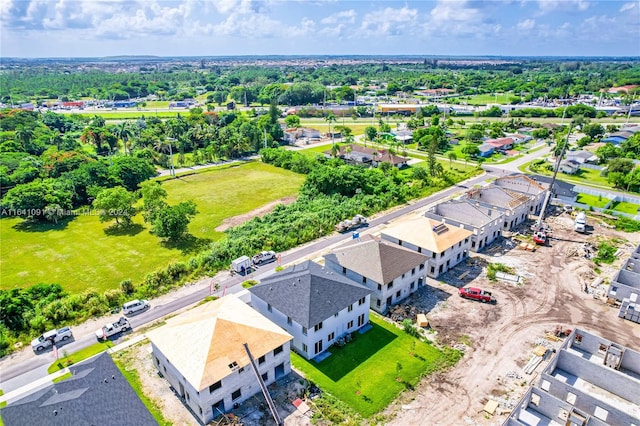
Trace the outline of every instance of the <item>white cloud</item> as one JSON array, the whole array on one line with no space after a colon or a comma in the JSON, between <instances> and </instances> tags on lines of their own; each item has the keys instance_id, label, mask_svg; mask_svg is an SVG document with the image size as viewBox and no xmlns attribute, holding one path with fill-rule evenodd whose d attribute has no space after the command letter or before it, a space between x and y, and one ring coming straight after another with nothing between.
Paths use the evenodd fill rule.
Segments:
<instances>
[{"instance_id":1,"label":"white cloud","mask_svg":"<svg viewBox=\"0 0 640 426\"><path fill-rule=\"evenodd\" d=\"M360 27L361 34L364 36L374 36L378 37L391 36L395 36L412 32L413 28L417 21L418 13L416 9L411 9L406 6L396 9L388 7L382 10L368 13L363 17Z\"/></svg>"},{"instance_id":2,"label":"white cloud","mask_svg":"<svg viewBox=\"0 0 640 426\"><path fill-rule=\"evenodd\" d=\"M523 31L529 31L535 27L535 20L533 19L525 19L525 20L518 22L516 26L518 30Z\"/></svg>"},{"instance_id":3,"label":"white cloud","mask_svg":"<svg viewBox=\"0 0 640 426\"><path fill-rule=\"evenodd\" d=\"M637 7L637 3L635 2L631 2L623 4L619 10L622 13Z\"/></svg>"},{"instance_id":4,"label":"white cloud","mask_svg":"<svg viewBox=\"0 0 640 426\"><path fill-rule=\"evenodd\" d=\"M569 10L573 10L584 11L589 8L589 1L585 0L539 0L537 1L539 9L543 13L547 13L558 9Z\"/></svg>"},{"instance_id":5,"label":"white cloud","mask_svg":"<svg viewBox=\"0 0 640 426\"><path fill-rule=\"evenodd\" d=\"M338 12L324 18L320 22L327 25L330 24L345 24L343 23L351 24L355 23L356 13L352 8L351 10L347 10Z\"/></svg>"},{"instance_id":6,"label":"white cloud","mask_svg":"<svg viewBox=\"0 0 640 426\"><path fill-rule=\"evenodd\" d=\"M492 3L484 4L473 1L460 0L460 1L439 0L435 7L432 9L423 26L425 33L433 35L446 33L453 36L459 35L466 36L472 35L480 38L499 33L503 27L492 19L492 13L490 7L499 6Z\"/></svg>"}]
</instances>

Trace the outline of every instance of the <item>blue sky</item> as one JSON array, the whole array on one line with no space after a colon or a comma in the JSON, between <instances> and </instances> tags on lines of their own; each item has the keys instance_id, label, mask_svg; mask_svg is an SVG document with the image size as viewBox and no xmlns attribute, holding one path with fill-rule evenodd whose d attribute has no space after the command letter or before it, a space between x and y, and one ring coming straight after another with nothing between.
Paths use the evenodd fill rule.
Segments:
<instances>
[{"instance_id":1,"label":"blue sky","mask_svg":"<svg viewBox=\"0 0 640 426\"><path fill-rule=\"evenodd\" d=\"M410 55L624 56L640 56L640 1L538 0L496 0L486 1L428 0L419 1L261 0L0 0L0 55L4 57L67 57L131 55L188 56L246 55L313 55L317 54Z\"/></svg>"}]
</instances>

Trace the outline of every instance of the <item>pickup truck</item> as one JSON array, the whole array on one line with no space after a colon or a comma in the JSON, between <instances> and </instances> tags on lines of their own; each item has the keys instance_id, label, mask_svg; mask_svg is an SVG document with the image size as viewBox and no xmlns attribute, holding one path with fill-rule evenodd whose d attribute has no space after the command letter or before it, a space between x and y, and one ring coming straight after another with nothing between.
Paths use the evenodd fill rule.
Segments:
<instances>
[{"instance_id":1,"label":"pickup truck","mask_svg":"<svg viewBox=\"0 0 640 426\"><path fill-rule=\"evenodd\" d=\"M261 252L257 254L252 257L252 261L254 265L258 265L262 263L267 262L274 261L276 258L276 253L273 251L261 251Z\"/></svg>"},{"instance_id":2,"label":"pickup truck","mask_svg":"<svg viewBox=\"0 0 640 426\"><path fill-rule=\"evenodd\" d=\"M116 322L108 323L99 329L95 332L96 338L100 341L105 340L114 335L132 328L129 322L126 318L122 317Z\"/></svg>"},{"instance_id":3,"label":"pickup truck","mask_svg":"<svg viewBox=\"0 0 640 426\"><path fill-rule=\"evenodd\" d=\"M496 299L492 296L491 292L486 291L479 288L469 287L464 288L460 288L459 293L460 297L476 300L480 301L484 303L496 303Z\"/></svg>"},{"instance_id":4,"label":"pickup truck","mask_svg":"<svg viewBox=\"0 0 640 426\"><path fill-rule=\"evenodd\" d=\"M72 333L69 327L65 327L55 330L51 330L46 332L39 337L35 339L31 342L31 345L34 350L38 352L50 346L54 343L57 343L61 341L65 341L73 337Z\"/></svg>"}]
</instances>

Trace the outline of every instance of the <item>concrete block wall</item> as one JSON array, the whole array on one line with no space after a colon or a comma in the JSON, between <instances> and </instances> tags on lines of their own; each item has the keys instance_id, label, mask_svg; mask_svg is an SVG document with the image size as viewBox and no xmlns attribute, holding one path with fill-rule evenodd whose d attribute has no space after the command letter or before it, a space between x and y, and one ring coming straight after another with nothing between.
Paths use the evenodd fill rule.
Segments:
<instances>
[{"instance_id":1,"label":"concrete block wall","mask_svg":"<svg viewBox=\"0 0 640 426\"><path fill-rule=\"evenodd\" d=\"M640 381L617 370L593 362L576 355L564 351L559 353L557 369L563 370L588 382L600 387L625 399L636 404L640 404L640 393L636 390L640 388Z\"/></svg>"}]
</instances>

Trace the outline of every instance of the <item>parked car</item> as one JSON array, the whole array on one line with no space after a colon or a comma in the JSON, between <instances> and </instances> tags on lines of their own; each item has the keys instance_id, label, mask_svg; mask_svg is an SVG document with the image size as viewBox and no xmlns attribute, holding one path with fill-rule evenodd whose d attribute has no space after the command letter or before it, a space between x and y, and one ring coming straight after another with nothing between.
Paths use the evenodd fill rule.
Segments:
<instances>
[{"instance_id":1,"label":"parked car","mask_svg":"<svg viewBox=\"0 0 640 426\"><path fill-rule=\"evenodd\" d=\"M131 329L131 325L127 319L122 316L117 322L109 323L99 329L95 332L96 338L100 341L105 340L114 335Z\"/></svg>"},{"instance_id":2,"label":"parked car","mask_svg":"<svg viewBox=\"0 0 640 426\"><path fill-rule=\"evenodd\" d=\"M459 293L460 297L476 300L480 301L484 303L496 303L496 299L492 296L491 292L486 291L479 288L471 287L464 288L460 288Z\"/></svg>"},{"instance_id":3,"label":"parked car","mask_svg":"<svg viewBox=\"0 0 640 426\"><path fill-rule=\"evenodd\" d=\"M274 261L276 258L276 253L273 251L261 251L261 252L253 256L252 260L254 264L258 265L259 264L267 262Z\"/></svg>"},{"instance_id":4,"label":"parked car","mask_svg":"<svg viewBox=\"0 0 640 426\"><path fill-rule=\"evenodd\" d=\"M65 327L55 330L51 330L46 332L39 337L33 340L31 343L32 348L37 352L41 351L50 346L61 341L65 341L73 337L72 333L69 327Z\"/></svg>"},{"instance_id":5,"label":"parked car","mask_svg":"<svg viewBox=\"0 0 640 426\"><path fill-rule=\"evenodd\" d=\"M130 315L137 312L150 308L150 303L146 300L137 300L137 299L126 303L121 307L125 315Z\"/></svg>"}]
</instances>

